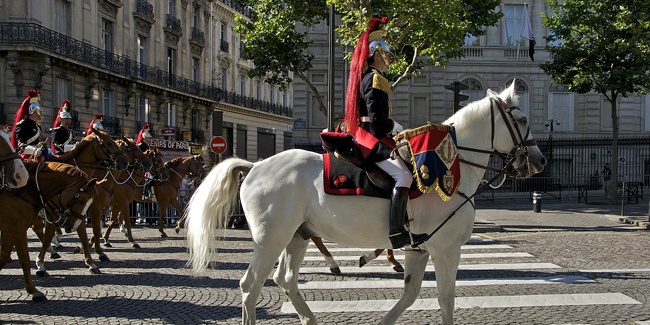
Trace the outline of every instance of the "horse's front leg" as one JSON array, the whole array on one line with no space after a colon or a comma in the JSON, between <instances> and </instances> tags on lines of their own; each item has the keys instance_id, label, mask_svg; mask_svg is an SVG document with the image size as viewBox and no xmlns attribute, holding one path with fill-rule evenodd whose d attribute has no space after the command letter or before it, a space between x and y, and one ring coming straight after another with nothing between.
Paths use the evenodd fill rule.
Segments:
<instances>
[{"instance_id":1,"label":"horse's front leg","mask_svg":"<svg viewBox=\"0 0 650 325\"><path fill-rule=\"evenodd\" d=\"M181 217L177 220L175 230L177 234L181 231L180 230L183 226L185 216L184 215L184 210L180 203L179 203L177 199L174 199L170 200L169 204L176 209L179 213Z\"/></svg>"},{"instance_id":2,"label":"horse's front leg","mask_svg":"<svg viewBox=\"0 0 650 325\"><path fill-rule=\"evenodd\" d=\"M46 222L44 235L41 241L42 242L42 246L40 251L36 262L37 270L36 274L39 276L47 276L48 274L44 266L44 260L45 252L50 248L52 239L54 236L56 228L54 225L47 223Z\"/></svg>"},{"instance_id":3,"label":"horse's front leg","mask_svg":"<svg viewBox=\"0 0 650 325\"><path fill-rule=\"evenodd\" d=\"M95 253L99 255L99 260L107 262L110 260L103 250L100 243L100 238L102 237L101 230L101 226L103 221L104 215L103 209L99 213L95 212L91 212L92 204L87 213L90 217L92 229L92 235L89 241L89 247L92 247L94 244Z\"/></svg>"},{"instance_id":4,"label":"horse's front leg","mask_svg":"<svg viewBox=\"0 0 650 325\"><path fill-rule=\"evenodd\" d=\"M13 246L13 243L11 235L9 235L6 230L4 236L0 236L0 270L2 270L11 259L10 257Z\"/></svg>"},{"instance_id":5,"label":"horse's front leg","mask_svg":"<svg viewBox=\"0 0 650 325\"><path fill-rule=\"evenodd\" d=\"M111 215L110 219L102 236L104 240L104 245L107 247L112 247L112 245L109 240L111 231L113 227L116 222L119 222L118 217L120 210L115 202L111 211Z\"/></svg>"},{"instance_id":6,"label":"horse's front leg","mask_svg":"<svg viewBox=\"0 0 650 325\"><path fill-rule=\"evenodd\" d=\"M308 242L296 233L291 241L280 256L278 266L273 278L276 284L281 288L288 297L299 316L303 325L314 325L318 323L315 316L301 295L298 290L298 283L299 269L305 255ZM312 241L318 241L322 246L322 240L318 237L311 237Z\"/></svg>"},{"instance_id":7,"label":"horse's front leg","mask_svg":"<svg viewBox=\"0 0 650 325\"><path fill-rule=\"evenodd\" d=\"M159 225L159 231L161 235L161 238L166 238L168 237L165 232L164 229L164 223L166 216L168 204L168 202L158 201L160 210Z\"/></svg>"},{"instance_id":8,"label":"horse's front leg","mask_svg":"<svg viewBox=\"0 0 650 325\"><path fill-rule=\"evenodd\" d=\"M129 203L131 202L121 202L113 206L113 215L111 219L111 224L116 221L121 224L123 224L123 226L126 230L125 236L126 236L128 241L133 248L142 248L138 243L136 243L132 235L132 227L130 218ZM110 233L108 228L106 233ZM115 210L117 206L117 211Z\"/></svg>"},{"instance_id":9,"label":"horse's front leg","mask_svg":"<svg viewBox=\"0 0 650 325\"><path fill-rule=\"evenodd\" d=\"M445 250L444 254L434 255L433 260L435 270L438 294L438 301L441 309L442 321L442 325L452 325L454 321L455 293L455 283L457 276L457 270L459 265L461 253L460 244L457 249Z\"/></svg>"},{"instance_id":10,"label":"horse's front leg","mask_svg":"<svg viewBox=\"0 0 650 325\"><path fill-rule=\"evenodd\" d=\"M405 281L403 295L393 308L386 314L379 324L384 325L391 325L396 323L396 321L403 312L414 303L420 292L421 286L425 272L426 266L429 256L428 252L417 250L407 250L405 258L405 270L404 277Z\"/></svg>"},{"instance_id":11,"label":"horse's front leg","mask_svg":"<svg viewBox=\"0 0 650 325\"><path fill-rule=\"evenodd\" d=\"M89 272L96 274L102 274L98 267L94 263L94 261L91 255L90 249L89 242L86 230L86 222L82 220L82 224L77 228L77 232L82 248L84 255L84 259L85 263L89 268Z\"/></svg>"},{"instance_id":12,"label":"horse's front leg","mask_svg":"<svg viewBox=\"0 0 650 325\"><path fill-rule=\"evenodd\" d=\"M32 300L35 302L41 302L48 301L44 294L37 290L34 285L31 275L31 272L29 256L27 238L27 230L25 229L24 231L20 229L19 234L14 234L14 243L19 260L19 262L22 268L24 276L25 288L28 294L32 295Z\"/></svg>"}]
</instances>

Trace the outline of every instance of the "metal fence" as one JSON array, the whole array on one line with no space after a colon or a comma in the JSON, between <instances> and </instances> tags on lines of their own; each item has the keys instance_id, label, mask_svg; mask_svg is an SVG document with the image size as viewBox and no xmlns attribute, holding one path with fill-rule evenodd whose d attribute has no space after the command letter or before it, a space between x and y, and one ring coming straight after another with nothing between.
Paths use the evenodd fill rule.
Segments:
<instances>
[{"instance_id":1,"label":"metal fence","mask_svg":"<svg viewBox=\"0 0 650 325\"><path fill-rule=\"evenodd\" d=\"M134 224L158 225L160 218L160 207L159 203L143 203L134 201L129 205L131 223ZM175 223L182 216L181 213L170 205L169 204L166 211L165 226L175 227ZM194 191L193 189L186 190L183 189L179 191L177 199L181 207L185 208L190 198Z\"/></svg>"}]
</instances>

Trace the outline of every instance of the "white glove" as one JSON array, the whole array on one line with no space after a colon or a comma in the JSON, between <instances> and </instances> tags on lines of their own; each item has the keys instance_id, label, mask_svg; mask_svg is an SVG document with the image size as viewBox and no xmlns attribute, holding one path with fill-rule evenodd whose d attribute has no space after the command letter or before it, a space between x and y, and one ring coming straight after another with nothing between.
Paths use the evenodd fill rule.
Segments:
<instances>
[{"instance_id":1,"label":"white glove","mask_svg":"<svg viewBox=\"0 0 650 325\"><path fill-rule=\"evenodd\" d=\"M73 148L74 148L75 145L71 144L68 144L64 145L64 152L68 152Z\"/></svg>"},{"instance_id":2,"label":"white glove","mask_svg":"<svg viewBox=\"0 0 650 325\"><path fill-rule=\"evenodd\" d=\"M394 136L398 134L405 129L403 127L400 123L396 122L398 121L394 121L393 120L394 124L392 131L390 133L391 136Z\"/></svg>"},{"instance_id":3,"label":"white glove","mask_svg":"<svg viewBox=\"0 0 650 325\"><path fill-rule=\"evenodd\" d=\"M38 148L40 149L36 149L34 153L35 158L36 157L40 157L42 154L42 149Z\"/></svg>"}]
</instances>

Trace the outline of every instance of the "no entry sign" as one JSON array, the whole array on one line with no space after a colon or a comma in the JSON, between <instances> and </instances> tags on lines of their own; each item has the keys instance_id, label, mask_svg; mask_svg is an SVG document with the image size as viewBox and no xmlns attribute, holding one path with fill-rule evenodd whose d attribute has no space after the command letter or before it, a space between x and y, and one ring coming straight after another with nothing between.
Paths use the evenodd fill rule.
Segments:
<instances>
[{"instance_id":1,"label":"no entry sign","mask_svg":"<svg viewBox=\"0 0 650 325\"><path fill-rule=\"evenodd\" d=\"M214 136L210 143L210 147L213 152L217 154L220 154L225 152L227 148L227 144L225 139L221 136Z\"/></svg>"}]
</instances>

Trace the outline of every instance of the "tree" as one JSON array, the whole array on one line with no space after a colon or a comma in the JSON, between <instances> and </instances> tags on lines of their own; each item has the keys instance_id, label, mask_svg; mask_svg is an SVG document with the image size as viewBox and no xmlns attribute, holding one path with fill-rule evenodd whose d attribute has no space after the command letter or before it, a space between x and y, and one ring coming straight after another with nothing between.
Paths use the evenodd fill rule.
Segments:
<instances>
[{"instance_id":1,"label":"tree","mask_svg":"<svg viewBox=\"0 0 650 325\"><path fill-rule=\"evenodd\" d=\"M251 21L242 17L237 18L237 32L242 35L247 58L251 59L256 67L249 72L249 77L265 77L267 82L285 87L292 81L290 77L291 73L305 82L318 99L320 111L326 115L326 109L321 96L316 88L308 79L305 74L312 66L313 55L306 54L312 43L305 40L306 32L300 33L295 30L298 23L308 27L313 26L328 18L328 5L333 5L337 13L342 19L342 24L337 27L338 41L349 57L353 48L372 17L390 17L386 41L397 56L389 72L394 88L411 75L419 73L425 64L443 66L450 58L458 58L462 56L461 47L467 35L479 36L485 34L485 26L494 25L502 15L493 9L500 4L500 0L460 0L438 1L406 0L314 0L310 1L298 0L275 1L267 0L240 0L242 4L250 6L255 13Z\"/></svg>"},{"instance_id":2,"label":"tree","mask_svg":"<svg viewBox=\"0 0 650 325\"><path fill-rule=\"evenodd\" d=\"M548 0L551 10L549 15L542 14L543 24L547 26L551 33L546 37L552 61L539 65L556 83L567 84L572 91L582 94L594 91L602 95L611 103L612 133L612 181L610 185L610 193L616 193L618 170L618 154L617 146L619 133L617 100L619 96L627 97L631 93L647 94L650 86L650 4L647 0ZM613 195L610 203L617 204L617 197Z\"/></svg>"}]
</instances>

